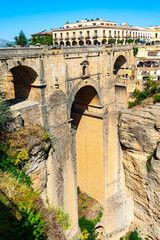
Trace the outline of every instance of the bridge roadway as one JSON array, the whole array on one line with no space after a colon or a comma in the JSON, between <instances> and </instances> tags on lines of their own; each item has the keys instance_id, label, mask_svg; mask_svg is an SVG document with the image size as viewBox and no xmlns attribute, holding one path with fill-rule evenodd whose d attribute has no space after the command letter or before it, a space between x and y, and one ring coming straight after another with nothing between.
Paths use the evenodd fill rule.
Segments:
<instances>
[{"instance_id":1,"label":"bridge roadway","mask_svg":"<svg viewBox=\"0 0 160 240\"><path fill-rule=\"evenodd\" d=\"M114 45L111 47L100 46L96 46L72 47L63 47L60 49L51 49L51 48L47 46L37 47L31 47L33 46L27 47L12 47L0 48L0 59L8 59L14 57L37 57L48 54L53 54L51 53L55 52L55 54L73 54L79 52L83 53L90 52L115 51L125 51L133 48L134 47L139 47L141 48L146 46L144 45L135 45L131 44L133 45Z\"/></svg>"}]
</instances>

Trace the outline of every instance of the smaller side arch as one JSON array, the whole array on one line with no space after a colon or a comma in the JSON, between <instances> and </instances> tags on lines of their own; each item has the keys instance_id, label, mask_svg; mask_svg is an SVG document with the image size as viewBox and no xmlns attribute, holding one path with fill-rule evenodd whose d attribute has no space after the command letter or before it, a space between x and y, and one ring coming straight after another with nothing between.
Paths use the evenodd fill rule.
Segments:
<instances>
[{"instance_id":1,"label":"smaller side arch","mask_svg":"<svg viewBox=\"0 0 160 240\"><path fill-rule=\"evenodd\" d=\"M18 99L22 101L27 99L33 101L37 101L38 103L41 95L40 90L36 87L34 87L35 81L37 81L38 75L36 71L31 67L25 65L21 65L19 64L15 66L16 65L12 63L8 64L8 68L6 72L3 74L2 81L2 89L7 95L8 99L14 99L14 98Z\"/></svg>"},{"instance_id":2,"label":"smaller side arch","mask_svg":"<svg viewBox=\"0 0 160 240\"><path fill-rule=\"evenodd\" d=\"M123 55L119 55L116 59L114 63L113 70L114 75L120 74L121 75L125 74L124 73L124 69L128 68L127 67L127 60L125 56Z\"/></svg>"}]
</instances>

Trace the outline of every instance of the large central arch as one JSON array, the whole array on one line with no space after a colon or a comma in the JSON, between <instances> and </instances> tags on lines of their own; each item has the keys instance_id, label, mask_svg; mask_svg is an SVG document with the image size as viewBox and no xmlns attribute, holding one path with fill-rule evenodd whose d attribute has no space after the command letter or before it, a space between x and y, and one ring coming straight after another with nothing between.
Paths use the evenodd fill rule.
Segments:
<instances>
[{"instance_id":1,"label":"large central arch","mask_svg":"<svg viewBox=\"0 0 160 240\"><path fill-rule=\"evenodd\" d=\"M72 128L76 129L76 149L77 171L77 186L79 186L82 192L88 193L97 200L103 204L104 204L104 181L103 150L103 120L104 119L100 118L99 109L100 103L98 94L94 87L90 86L84 86L76 93L74 101L72 105L71 114L71 118L73 119L72 124Z\"/></svg>"}]
</instances>

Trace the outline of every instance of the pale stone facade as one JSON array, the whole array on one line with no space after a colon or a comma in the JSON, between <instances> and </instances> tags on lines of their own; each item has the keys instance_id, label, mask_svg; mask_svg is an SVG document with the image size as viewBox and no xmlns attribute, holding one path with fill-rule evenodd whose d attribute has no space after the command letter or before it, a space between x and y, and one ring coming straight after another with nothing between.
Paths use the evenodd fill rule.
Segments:
<instances>
[{"instance_id":1,"label":"pale stone facade","mask_svg":"<svg viewBox=\"0 0 160 240\"><path fill-rule=\"evenodd\" d=\"M152 41L160 41L160 26L157 26L153 27L149 27L150 30L151 28L152 34L151 32L152 37Z\"/></svg>"},{"instance_id":2,"label":"pale stone facade","mask_svg":"<svg viewBox=\"0 0 160 240\"><path fill-rule=\"evenodd\" d=\"M137 53L136 59L135 74L138 81L143 82L143 78L144 79L149 76L153 76L155 80L160 80L160 49L159 45L155 45L151 48L146 46L145 48L139 48L138 55Z\"/></svg>"},{"instance_id":3,"label":"pale stone facade","mask_svg":"<svg viewBox=\"0 0 160 240\"><path fill-rule=\"evenodd\" d=\"M79 22L79 21L75 23L66 23L63 28L56 29L52 29L53 39L53 43L56 45L74 46L77 45L89 45L104 44L108 43L108 39L115 38L117 44L119 40L124 40L124 44L125 42L126 44L128 39L132 39L134 40L138 38L140 38L140 40L150 41L151 39L151 33L152 31L148 28L136 27L130 26L126 23L122 24L119 27L116 22L104 21L102 19L100 19L94 20L90 20L92 21L87 20L83 20Z\"/></svg>"}]
</instances>

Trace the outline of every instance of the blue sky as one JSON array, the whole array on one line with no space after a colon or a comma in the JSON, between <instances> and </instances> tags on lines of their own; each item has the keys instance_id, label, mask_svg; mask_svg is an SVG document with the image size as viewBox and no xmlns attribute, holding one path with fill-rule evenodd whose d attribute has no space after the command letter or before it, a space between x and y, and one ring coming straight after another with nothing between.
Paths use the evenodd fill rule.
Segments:
<instances>
[{"instance_id":1,"label":"blue sky","mask_svg":"<svg viewBox=\"0 0 160 240\"><path fill-rule=\"evenodd\" d=\"M145 26L143 27L151 26L160 25L160 1L158 0L151 1L147 0L140 1L136 0L132 1L126 0L122 1L118 0L102 1L104 0L99 1L81 0L76 1L72 0L60 1L52 0L42 1L32 0L23 1L18 0L14 1L8 0L6 1L2 0L2 3L0 3L0 39L4 39L8 40L13 41L14 37L18 35L22 29L28 38L30 37L30 34L45 30L49 31L53 28L63 27L63 24L67 22L73 22L79 20L86 19L92 19L101 18L105 20L115 21L119 24L124 22L128 22L128 24L135 26Z\"/></svg>"}]
</instances>

